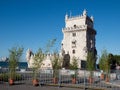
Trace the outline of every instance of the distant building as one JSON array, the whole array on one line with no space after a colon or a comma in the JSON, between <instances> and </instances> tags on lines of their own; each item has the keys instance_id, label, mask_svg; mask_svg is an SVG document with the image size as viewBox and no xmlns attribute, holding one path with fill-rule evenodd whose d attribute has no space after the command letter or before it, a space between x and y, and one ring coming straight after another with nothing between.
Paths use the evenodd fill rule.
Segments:
<instances>
[{"instance_id":1,"label":"distant building","mask_svg":"<svg viewBox=\"0 0 120 90\"><path fill-rule=\"evenodd\" d=\"M31 51L33 50L28 49L26 53L26 58L28 66L28 68L33 68L35 65L35 58L34 60L35 54ZM40 68L45 69L52 69L52 64L51 57L53 60L52 55L48 54L44 57L44 58L42 62L41 61L42 65L41 63ZM39 62L39 61L38 60L38 62Z\"/></svg>"},{"instance_id":2,"label":"distant building","mask_svg":"<svg viewBox=\"0 0 120 90\"><path fill-rule=\"evenodd\" d=\"M5 62L7 62L9 58L5 57L2 57L0 60L0 61Z\"/></svg>"},{"instance_id":3,"label":"distant building","mask_svg":"<svg viewBox=\"0 0 120 90\"><path fill-rule=\"evenodd\" d=\"M51 59L53 59L51 55L49 54L48 53L46 57L43 61L41 67L43 69L54 69L52 67L52 63Z\"/></svg>"},{"instance_id":4,"label":"distant building","mask_svg":"<svg viewBox=\"0 0 120 90\"><path fill-rule=\"evenodd\" d=\"M72 62L72 58L75 57L77 58L78 62L79 68L85 68L86 60L87 52L90 51L94 52L95 56L97 53L95 45L96 41L95 37L96 35L96 30L94 28L94 19L91 15L91 17L87 16L87 12L88 11L84 10L82 15L73 17L72 16L68 16L66 13L65 18L65 28L62 29L63 35L63 39L61 45L61 52L62 56L64 54L69 54L70 56L70 63Z\"/></svg>"}]
</instances>

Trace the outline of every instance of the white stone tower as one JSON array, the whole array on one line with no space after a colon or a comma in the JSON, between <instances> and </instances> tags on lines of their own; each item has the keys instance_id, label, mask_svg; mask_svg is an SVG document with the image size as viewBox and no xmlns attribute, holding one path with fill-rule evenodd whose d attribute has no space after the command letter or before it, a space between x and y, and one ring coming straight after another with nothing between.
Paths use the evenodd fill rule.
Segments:
<instances>
[{"instance_id":1,"label":"white stone tower","mask_svg":"<svg viewBox=\"0 0 120 90\"><path fill-rule=\"evenodd\" d=\"M63 49L65 54L69 53L70 57L70 62L72 62L72 58L75 57L78 59L78 66L79 64L78 68L83 68L85 67L87 52L89 51L93 51L96 56L97 53L95 45L95 40L96 30L94 28L94 20L92 16L91 17L87 16L87 12L88 11L84 10L82 15L73 17L70 16L70 18L66 13L65 18L65 28L62 29L63 35L63 39L61 44L61 48L63 52Z\"/></svg>"}]
</instances>

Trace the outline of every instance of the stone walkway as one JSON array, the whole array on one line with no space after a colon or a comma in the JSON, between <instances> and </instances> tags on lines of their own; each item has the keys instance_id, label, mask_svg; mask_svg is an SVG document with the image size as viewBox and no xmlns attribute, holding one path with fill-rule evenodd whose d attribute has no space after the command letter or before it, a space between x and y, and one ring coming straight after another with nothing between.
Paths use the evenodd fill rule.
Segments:
<instances>
[{"instance_id":1,"label":"stone walkway","mask_svg":"<svg viewBox=\"0 0 120 90\"><path fill-rule=\"evenodd\" d=\"M76 87L80 87L80 84L70 84L72 85L68 84L68 86L64 86L60 87L52 85L51 86L49 85L35 87L28 83L29 84L20 83L22 84L16 84L12 86L8 86L10 85L7 83L0 83L0 90L85 90L81 88L75 88ZM114 80L114 81L106 83L107 82L103 82L104 85L106 89L104 90L120 90L120 80ZM93 90L99 90L97 89L93 88L95 89ZM98 88L100 87L95 86ZM74 87L74 88L72 87L73 85ZM85 89L88 90L90 89Z\"/></svg>"},{"instance_id":2,"label":"stone walkway","mask_svg":"<svg viewBox=\"0 0 120 90\"><path fill-rule=\"evenodd\" d=\"M116 86L120 88L120 80L117 80L113 81L107 84L110 84L114 86Z\"/></svg>"},{"instance_id":3,"label":"stone walkway","mask_svg":"<svg viewBox=\"0 0 120 90\"><path fill-rule=\"evenodd\" d=\"M0 90L73 90L73 88L64 87L60 87L59 89L59 87L47 86L42 86L44 87L39 86L35 87L31 85L12 85L14 86L4 85L0 84ZM74 88L74 90L84 90L79 88L78 88Z\"/></svg>"}]
</instances>

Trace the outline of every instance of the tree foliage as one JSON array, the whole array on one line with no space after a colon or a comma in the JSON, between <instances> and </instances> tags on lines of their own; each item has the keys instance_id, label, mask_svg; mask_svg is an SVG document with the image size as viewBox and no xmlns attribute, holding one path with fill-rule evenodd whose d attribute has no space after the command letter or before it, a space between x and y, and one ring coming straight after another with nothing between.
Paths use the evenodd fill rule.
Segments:
<instances>
[{"instance_id":1,"label":"tree foliage","mask_svg":"<svg viewBox=\"0 0 120 90\"><path fill-rule=\"evenodd\" d=\"M110 53L108 56L109 56L109 62L111 66L111 69L116 69L116 63L119 64L120 64L120 55L114 55Z\"/></svg>"},{"instance_id":2,"label":"tree foliage","mask_svg":"<svg viewBox=\"0 0 120 90\"><path fill-rule=\"evenodd\" d=\"M89 72L90 70L90 77L94 76L93 75L93 70L95 70L95 60L96 60L93 52L88 52L87 57L86 68Z\"/></svg>"},{"instance_id":3,"label":"tree foliage","mask_svg":"<svg viewBox=\"0 0 120 90\"><path fill-rule=\"evenodd\" d=\"M41 48L40 47L36 53L35 52L34 59L34 64L33 62L34 66L33 68L37 68L36 69L41 67L42 63L43 60L45 56Z\"/></svg>"},{"instance_id":4,"label":"tree foliage","mask_svg":"<svg viewBox=\"0 0 120 90\"><path fill-rule=\"evenodd\" d=\"M70 65L70 69L74 70L78 69L78 59L75 57L73 57L72 62Z\"/></svg>"},{"instance_id":5,"label":"tree foliage","mask_svg":"<svg viewBox=\"0 0 120 90\"><path fill-rule=\"evenodd\" d=\"M34 57L33 70L33 78L36 79L37 79L37 74L39 73L37 73L40 68L41 68L42 62L44 59L44 54L41 48L40 47L36 53L35 53Z\"/></svg>"},{"instance_id":6,"label":"tree foliage","mask_svg":"<svg viewBox=\"0 0 120 90\"><path fill-rule=\"evenodd\" d=\"M120 64L120 55L114 55L113 57L116 63Z\"/></svg>"},{"instance_id":7,"label":"tree foliage","mask_svg":"<svg viewBox=\"0 0 120 90\"><path fill-rule=\"evenodd\" d=\"M23 53L23 49L24 51L23 47L11 47L13 48L9 49L9 66L10 74L14 75L16 67L18 66L18 62L19 62Z\"/></svg>"},{"instance_id":8,"label":"tree foliage","mask_svg":"<svg viewBox=\"0 0 120 90\"><path fill-rule=\"evenodd\" d=\"M108 54L106 50L104 50L103 49L102 54L99 61L99 67L101 71L102 69L105 73L106 62L108 58Z\"/></svg>"},{"instance_id":9,"label":"tree foliage","mask_svg":"<svg viewBox=\"0 0 120 90\"><path fill-rule=\"evenodd\" d=\"M23 53L23 50L25 50L21 47L14 47L10 49L9 50L9 68L16 68L18 66L18 62L19 62L21 57Z\"/></svg>"},{"instance_id":10,"label":"tree foliage","mask_svg":"<svg viewBox=\"0 0 120 90\"><path fill-rule=\"evenodd\" d=\"M59 54L55 52L53 56L52 63L53 70L54 68L56 70L61 68L62 60L62 58L60 58Z\"/></svg>"},{"instance_id":11,"label":"tree foliage","mask_svg":"<svg viewBox=\"0 0 120 90\"><path fill-rule=\"evenodd\" d=\"M45 48L45 52L44 53L42 48L37 49L39 50L34 54L34 64L33 62L34 66L33 68L36 69L40 68L44 59L45 59L46 53L47 55L49 51L50 53L51 46L52 48L55 43L56 39L51 39L53 40L49 40Z\"/></svg>"},{"instance_id":12,"label":"tree foliage","mask_svg":"<svg viewBox=\"0 0 120 90\"><path fill-rule=\"evenodd\" d=\"M86 69L90 71L91 71L95 70L95 60L94 53L92 52L88 52L87 58Z\"/></svg>"},{"instance_id":13,"label":"tree foliage","mask_svg":"<svg viewBox=\"0 0 120 90\"><path fill-rule=\"evenodd\" d=\"M51 39L53 40L49 40L46 45L45 49L45 53L49 53L51 50L51 49L54 45L56 41L56 39Z\"/></svg>"},{"instance_id":14,"label":"tree foliage","mask_svg":"<svg viewBox=\"0 0 120 90\"><path fill-rule=\"evenodd\" d=\"M103 72L106 72L108 74L110 71L110 64L112 57L112 55L110 54L108 54L107 50L103 50L102 53L102 54L99 61L99 66L102 71L103 69Z\"/></svg>"},{"instance_id":15,"label":"tree foliage","mask_svg":"<svg viewBox=\"0 0 120 90\"><path fill-rule=\"evenodd\" d=\"M56 39L52 39L51 41L50 39L46 45L44 53L42 48L39 48L37 52L34 54L34 58L33 69L33 78L36 79L37 77L38 70L40 70L41 66L43 63L42 63L46 56L46 54L48 54L55 43Z\"/></svg>"}]
</instances>

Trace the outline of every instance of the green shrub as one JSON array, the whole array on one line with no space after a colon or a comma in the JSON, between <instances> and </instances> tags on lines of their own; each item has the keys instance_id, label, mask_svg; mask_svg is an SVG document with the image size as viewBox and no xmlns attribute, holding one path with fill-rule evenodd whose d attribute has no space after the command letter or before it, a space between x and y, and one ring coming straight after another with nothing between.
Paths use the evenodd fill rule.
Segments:
<instances>
[{"instance_id":1,"label":"green shrub","mask_svg":"<svg viewBox=\"0 0 120 90\"><path fill-rule=\"evenodd\" d=\"M8 82L9 77L9 73L2 73L4 74L0 74L0 80L6 82ZM22 75L18 74L15 74L14 80L16 81L21 80L23 79Z\"/></svg>"},{"instance_id":2,"label":"green shrub","mask_svg":"<svg viewBox=\"0 0 120 90\"><path fill-rule=\"evenodd\" d=\"M7 82L8 80L8 74L6 73L2 73L4 74L0 74L0 78L2 82L3 81Z\"/></svg>"}]
</instances>

